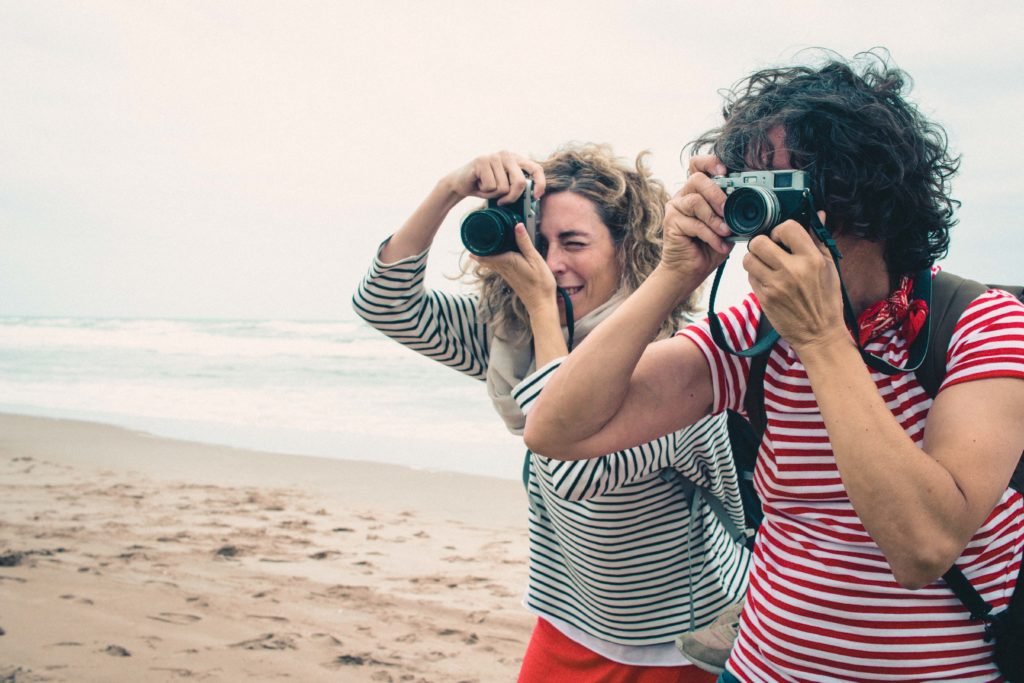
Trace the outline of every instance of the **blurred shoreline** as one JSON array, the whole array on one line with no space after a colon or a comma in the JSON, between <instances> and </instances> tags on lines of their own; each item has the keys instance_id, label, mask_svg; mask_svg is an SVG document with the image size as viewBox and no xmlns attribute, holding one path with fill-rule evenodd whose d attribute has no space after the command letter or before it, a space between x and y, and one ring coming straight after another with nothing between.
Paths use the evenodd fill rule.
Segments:
<instances>
[{"instance_id":1,"label":"blurred shoreline","mask_svg":"<svg viewBox=\"0 0 1024 683\"><path fill-rule=\"evenodd\" d=\"M518 479L523 451L521 441L509 434L489 404L482 382L459 374L396 344L350 315L337 321L112 319L0 317L0 412L106 423L167 437L242 448L396 464L414 468Z\"/></svg>"}]
</instances>

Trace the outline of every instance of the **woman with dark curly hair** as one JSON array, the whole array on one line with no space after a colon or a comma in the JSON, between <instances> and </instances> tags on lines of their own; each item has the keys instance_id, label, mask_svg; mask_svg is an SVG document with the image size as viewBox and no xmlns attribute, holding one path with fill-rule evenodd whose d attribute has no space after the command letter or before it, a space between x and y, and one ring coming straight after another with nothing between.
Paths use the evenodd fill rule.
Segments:
<instances>
[{"instance_id":1,"label":"woman with dark curly hair","mask_svg":"<svg viewBox=\"0 0 1024 683\"><path fill-rule=\"evenodd\" d=\"M632 166L615 157L606 145L571 145L539 163L505 152L483 156L444 177L402 228L384 243L354 298L355 310L369 323L402 344L486 383L492 404L512 432L519 435L535 396L534 379L550 361L567 353L566 325L570 322L577 345L638 286L658 263L666 193L638 158ZM706 500L714 496L736 526L743 526L743 511L724 418L715 416L689 427L592 460L570 463L528 454L524 475L529 503L529 583L523 603L539 617L520 672L520 682L601 681L628 683L712 682L713 677L689 663L673 645L675 635L707 624L745 592L749 552L729 534ZM541 206L536 246L521 223L516 229L517 250L475 259L470 268L479 290L462 296L424 289L423 278L428 248L447 213L464 197L500 198L505 203L519 199L526 185L526 174L531 174ZM685 323L692 304L685 296L653 327L649 340L667 336ZM687 482L708 494L706 498L685 492ZM556 296L556 286L568 294L571 309Z\"/></svg>"},{"instance_id":2,"label":"woman with dark curly hair","mask_svg":"<svg viewBox=\"0 0 1024 683\"><path fill-rule=\"evenodd\" d=\"M725 260L732 247L721 177L732 171L805 170L819 211L779 223L751 239L743 263L753 291L742 303L717 316L733 346L750 347L764 315L781 336L771 347L762 381L766 423L754 477L765 515L754 548L748 595L722 681L919 680L1000 681L984 622L973 618L941 577L955 564L997 613L1015 591L1024 543L1024 498L1007 484L1024 448L1024 304L999 289L982 292L960 316L946 355L945 378L933 400L907 366L919 336L928 338L925 301L915 300L915 284L932 281L935 259L945 255L955 202L945 194L958 162L948 154L945 134L905 99L906 75L871 52L848 64L830 54L821 66L762 70L745 80L727 101L724 125L697 140L687 183L667 206L663 260L642 286L551 375L526 423L527 446L557 458L588 458L682 426L723 410L743 408L752 360L723 350L713 339L707 319L649 347L647 338L661 317ZM844 316L843 285L852 314Z\"/></svg>"}]
</instances>

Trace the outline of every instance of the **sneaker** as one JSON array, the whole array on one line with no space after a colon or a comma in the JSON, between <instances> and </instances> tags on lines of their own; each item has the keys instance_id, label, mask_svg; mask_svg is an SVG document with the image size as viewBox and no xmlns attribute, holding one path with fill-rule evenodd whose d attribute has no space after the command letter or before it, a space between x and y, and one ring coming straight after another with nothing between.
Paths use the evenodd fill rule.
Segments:
<instances>
[{"instance_id":1,"label":"sneaker","mask_svg":"<svg viewBox=\"0 0 1024 683\"><path fill-rule=\"evenodd\" d=\"M718 674L723 673L725 664L738 634L740 614L745 602L741 601L729 606L709 625L701 629L678 636L675 642L677 648L696 666L711 673Z\"/></svg>"}]
</instances>

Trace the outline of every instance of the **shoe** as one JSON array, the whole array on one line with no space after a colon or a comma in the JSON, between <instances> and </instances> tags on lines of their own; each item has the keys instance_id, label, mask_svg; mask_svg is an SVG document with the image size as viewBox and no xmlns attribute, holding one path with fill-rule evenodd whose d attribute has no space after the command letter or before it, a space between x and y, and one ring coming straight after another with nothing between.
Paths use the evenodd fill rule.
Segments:
<instances>
[{"instance_id":1,"label":"shoe","mask_svg":"<svg viewBox=\"0 0 1024 683\"><path fill-rule=\"evenodd\" d=\"M677 648L695 665L703 670L716 674L723 673L725 664L738 634L740 613L745 602L741 601L729 606L709 625L701 629L678 636L675 642Z\"/></svg>"}]
</instances>

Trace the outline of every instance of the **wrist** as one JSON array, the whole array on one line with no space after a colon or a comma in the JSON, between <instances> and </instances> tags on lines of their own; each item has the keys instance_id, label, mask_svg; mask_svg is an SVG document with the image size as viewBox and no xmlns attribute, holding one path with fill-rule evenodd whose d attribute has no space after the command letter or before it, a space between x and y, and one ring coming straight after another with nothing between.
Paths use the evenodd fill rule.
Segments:
<instances>
[{"instance_id":1,"label":"wrist","mask_svg":"<svg viewBox=\"0 0 1024 683\"><path fill-rule=\"evenodd\" d=\"M458 185L452 176L447 176L438 181L431 194L433 199L438 202L448 210L454 208L460 201L466 197L459 189Z\"/></svg>"},{"instance_id":2,"label":"wrist","mask_svg":"<svg viewBox=\"0 0 1024 683\"><path fill-rule=\"evenodd\" d=\"M557 323L560 319L558 306L555 293L550 296L545 298L524 303L531 321L553 320Z\"/></svg>"},{"instance_id":3,"label":"wrist","mask_svg":"<svg viewBox=\"0 0 1024 683\"><path fill-rule=\"evenodd\" d=\"M702 278L691 272L681 272L677 269L660 262L645 281L649 288L657 292L659 299L664 300L667 306L667 311L671 311L688 300L693 293L704 282Z\"/></svg>"},{"instance_id":4,"label":"wrist","mask_svg":"<svg viewBox=\"0 0 1024 683\"><path fill-rule=\"evenodd\" d=\"M822 366L828 368L834 368L844 364L850 363L852 358L859 361L859 353L852 337L844 325L833 328L822 334L806 340L790 342L791 347L810 373L813 366Z\"/></svg>"}]
</instances>

